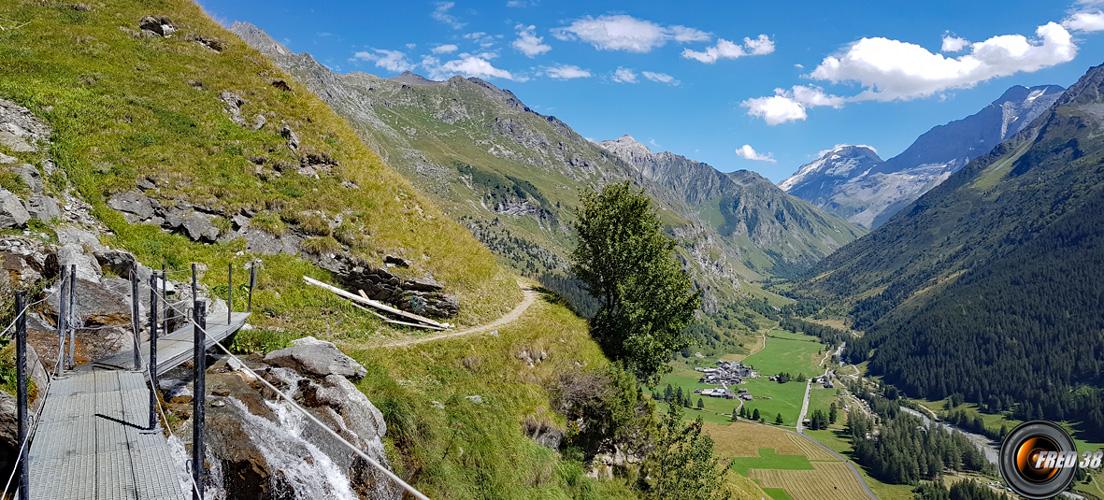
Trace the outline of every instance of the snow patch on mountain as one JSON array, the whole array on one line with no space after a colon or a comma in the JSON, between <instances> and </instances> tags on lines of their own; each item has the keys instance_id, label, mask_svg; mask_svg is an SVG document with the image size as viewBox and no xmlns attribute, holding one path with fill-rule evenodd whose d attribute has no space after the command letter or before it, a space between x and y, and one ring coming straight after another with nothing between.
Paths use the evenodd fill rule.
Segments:
<instances>
[{"instance_id":1,"label":"snow patch on mountain","mask_svg":"<svg viewBox=\"0 0 1104 500\"><path fill-rule=\"evenodd\" d=\"M795 174L779 183L779 188L866 227L875 227L960 169L973 159L989 152L995 146L1019 132L1053 105L1064 89L1053 84L1029 88L1014 85L992 103L973 115L935 127L917 138L905 151L888 160L881 161L872 147L839 145L819 153L817 159L800 167Z\"/></svg>"}]
</instances>

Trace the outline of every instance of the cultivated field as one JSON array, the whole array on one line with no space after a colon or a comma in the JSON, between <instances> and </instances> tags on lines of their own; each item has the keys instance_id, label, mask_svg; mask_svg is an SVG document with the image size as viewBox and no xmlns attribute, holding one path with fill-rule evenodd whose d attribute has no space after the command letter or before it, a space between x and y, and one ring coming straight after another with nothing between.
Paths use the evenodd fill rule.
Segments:
<instances>
[{"instance_id":1,"label":"cultivated field","mask_svg":"<svg viewBox=\"0 0 1104 500\"><path fill-rule=\"evenodd\" d=\"M715 449L718 455L732 460L732 469L752 479L774 498L812 499L835 498L866 498L860 485L844 463L820 447L789 431L777 427L741 421L724 425L705 424L706 432L715 440ZM817 484L804 484L811 481Z\"/></svg>"},{"instance_id":2,"label":"cultivated field","mask_svg":"<svg viewBox=\"0 0 1104 500\"><path fill-rule=\"evenodd\" d=\"M752 469L749 475L765 488L781 488L794 500L853 499L868 499L867 495L853 477L845 463L838 462L814 462L811 470Z\"/></svg>"}]
</instances>

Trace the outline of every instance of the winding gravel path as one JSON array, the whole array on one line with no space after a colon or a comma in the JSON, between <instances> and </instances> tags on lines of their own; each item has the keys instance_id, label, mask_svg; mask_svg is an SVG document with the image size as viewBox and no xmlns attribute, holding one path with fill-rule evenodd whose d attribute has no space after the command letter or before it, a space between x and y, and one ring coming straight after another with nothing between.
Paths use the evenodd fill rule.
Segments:
<instances>
[{"instance_id":1,"label":"winding gravel path","mask_svg":"<svg viewBox=\"0 0 1104 500\"><path fill-rule=\"evenodd\" d=\"M523 294L523 300L513 309L504 315L488 323L454 331L444 331L421 336L394 340L371 346L375 348L384 348L403 347L441 340L466 336L488 332L517 321L538 299L540 293L519 281Z\"/></svg>"}]
</instances>

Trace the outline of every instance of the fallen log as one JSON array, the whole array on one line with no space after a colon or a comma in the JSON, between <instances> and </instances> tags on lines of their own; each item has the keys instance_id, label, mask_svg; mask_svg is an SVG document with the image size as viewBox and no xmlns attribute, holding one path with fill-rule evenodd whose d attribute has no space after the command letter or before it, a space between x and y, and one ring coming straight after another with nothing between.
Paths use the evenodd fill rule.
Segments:
<instances>
[{"instance_id":1,"label":"fallen log","mask_svg":"<svg viewBox=\"0 0 1104 500\"><path fill-rule=\"evenodd\" d=\"M309 284L329 291L354 302L380 310L434 327L442 330L452 328L448 323L443 323L406 311L391 306L375 300L360 296L339 288L309 277L303 276L304 281Z\"/></svg>"},{"instance_id":2,"label":"fallen log","mask_svg":"<svg viewBox=\"0 0 1104 500\"><path fill-rule=\"evenodd\" d=\"M400 321L389 318L356 302L352 302L351 305L372 315L387 323L397 325L440 331L445 329L425 324Z\"/></svg>"}]
</instances>

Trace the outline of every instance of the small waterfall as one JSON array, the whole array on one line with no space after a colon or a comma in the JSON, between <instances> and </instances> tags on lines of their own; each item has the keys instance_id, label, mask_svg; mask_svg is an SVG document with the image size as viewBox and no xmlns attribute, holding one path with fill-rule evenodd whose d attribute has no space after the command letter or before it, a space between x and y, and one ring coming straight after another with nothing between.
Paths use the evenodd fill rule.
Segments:
<instances>
[{"instance_id":1,"label":"small waterfall","mask_svg":"<svg viewBox=\"0 0 1104 500\"><path fill-rule=\"evenodd\" d=\"M307 500L330 499L357 500L357 496L351 489L349 480L340 468L324 453L313 444L302 438L303 416L284 402L267 402L275 412L278 423L253 414L237 399L227 398L228 403L237 407L245 417L252 435L247 436L267 460L272 471L278 471L282 477L281 487L286 491L276 491L277 497ZM297 448L306 449L310 456L305 458L291 451ZM294 446L287 446L289 441Z\"/></svg>"},{"instance_id":2,"label":"small waterfall","mask_svg":"<svg viewBox=\"0 0 1104 500\"><path fill-rule=\"evenodd\" d=\"M182 489L191 497L193 490L191 475L190 460L190 455L182 441L174 434L170 434L168 440L168 444L173 457L177 465L178 479ZM208 494L208 500L224 500L224 495L220 497L213 497Z\"/></svg>"}]
</instances>

